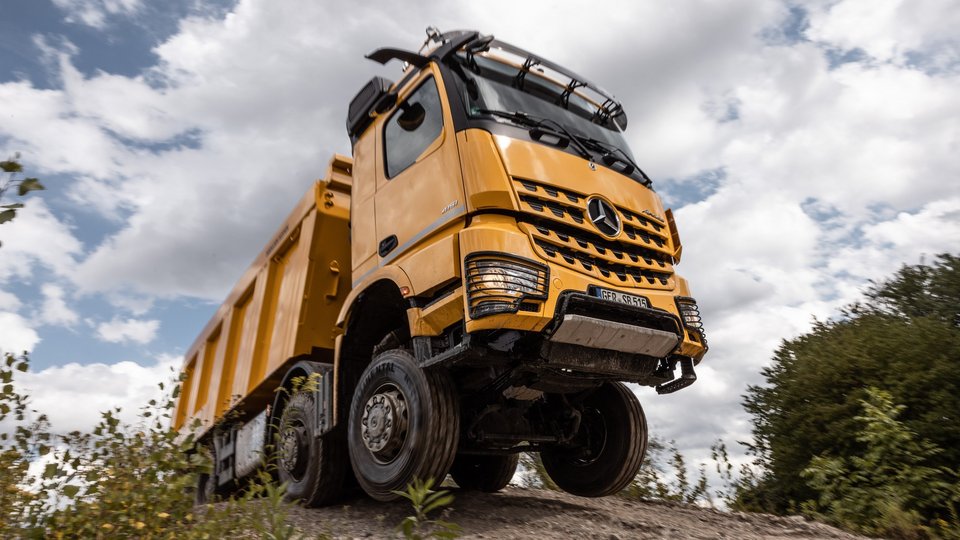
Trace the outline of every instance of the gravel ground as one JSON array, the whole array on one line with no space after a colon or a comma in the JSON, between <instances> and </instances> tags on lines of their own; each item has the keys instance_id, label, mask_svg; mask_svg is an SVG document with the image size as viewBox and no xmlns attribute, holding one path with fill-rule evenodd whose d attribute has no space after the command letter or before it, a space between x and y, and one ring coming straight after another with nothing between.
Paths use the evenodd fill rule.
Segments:
<instances>
[{"instance_id":1,"label":"gravel ground","mask_svg":"<svg viewBox=\"0 0 960 540\"><path fill-rule=\"evenodd\" d=\"M654 502L634 502L612 497L597 499L580 498L559 492L510 487L495 495L449 489L457 498L442 518L460 525L466 538L566 539L696 539L719 538L751 540L756 539L860 539L864 538L797 516L789 517L710 510L688 505ZM408 502L381 503L358 496L344 505L314 509L295 507L288 520L309 538L325 533L336 538L397 538L396 525L411 512Z\"/></svg>"}]
</instances>

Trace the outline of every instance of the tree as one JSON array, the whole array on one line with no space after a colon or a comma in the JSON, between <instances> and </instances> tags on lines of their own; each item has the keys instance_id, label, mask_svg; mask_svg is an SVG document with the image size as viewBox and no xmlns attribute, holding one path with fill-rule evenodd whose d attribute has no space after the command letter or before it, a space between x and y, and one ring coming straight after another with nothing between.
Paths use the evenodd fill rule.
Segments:
<instances>
[{"instance_id":1,"label":"tree","mask_svg":"<svg viewBox=\"0 0 960 540\"><path fill-rule=\"evenodd\" d=\"M20 155L16 154L5 161L0 161L0 169L7 177L0 180L0 224L8 222L15 218L18 210L25 205L21 202L4 202L8 191L16 189L17 196L23 197L33 191L46 189L37 178L28 177L22 178L23 166L19 161Z\"/></svg>"},{"instance_id":2,"label":"tree","mask_svg":"<svg viewBox=\"0 0 960 540\"><path fill-rule=\"evenodd\" d=\"M817 323L810 333L784 342L776 352L771 366L762 370L766 383L749 387L743 405L752 416L754 443L752 449L766 472L747 497L757 507L782 513L796 508L804 501L819 499L820 493L800 476L815 456L826 455L842 458L864 455L869 445L857 436L862 424L857 418L872 386L887 391L894 402L904 406L898 419L913 433L944 451L926 458L925 467L954 467L960 460L960 323L960 257L942 254L930 265L905 266L887 281L872 284L866 292L864 301L848 307L837 320Z\"/></svg>"},{"instance_id":3,"label":"tree","mask_svg":"<svg viewBox=\"0 0 960 540\"><path fill-rule=\"evenodd\" d=\"M819 494L818 500L804 503L806 512L867 535L900 538L922 537L939 529L942 533L960 524L947 522L955 518L955 503L960 496L960 484L956 484L957 470L927 466L943 450L925 440L919 438L897 419L906 407L894 404L888 392L871 388L862 402L863 414L854 418L862 425L855 438L867 447L863 454L844 457L825 455L814 457L801 475Z\"/></svg>"}]
</instances>

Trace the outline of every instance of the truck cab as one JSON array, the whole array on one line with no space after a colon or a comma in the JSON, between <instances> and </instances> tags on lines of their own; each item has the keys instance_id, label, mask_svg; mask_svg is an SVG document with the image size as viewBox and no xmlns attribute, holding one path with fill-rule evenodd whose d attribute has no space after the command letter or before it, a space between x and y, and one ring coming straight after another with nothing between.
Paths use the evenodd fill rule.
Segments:
<instances>
[{"instance_id":1,"label":"truck cab","mask_svg":"<svg viewBox=\"0 0 960 540\"><path fill-rule=\"evenodd\" d=\"M695 381L694 368L707 349L698 309L686 281L674 271L683 251L671 211L664 209L650 179L637 164L624 136L628 118L621 104L605 90L569 70L512 45L469 31L432 33L418 53L382 48L367 57L382 63L394 60L408 64L398 84L375 77L351 103L347 125L354 157L351 227L354 284L338 322L343 330L338 370L368 364L379 354L406 354L422 369L442 371L458 401L460 432L453 469L458 483L471 484L512 476L518 451L541 451L548 471L561 488L593 497L618 491L635 474L647 433L641 409L622 382L654 386L662 393L677 391ZM378 456L360 428L349 441L355 470L364 488L364 470L377 468ZM385 392L337 387L352 398L351 418L364 422L363 408ZM406 405L386 398L381 412L388 418ZM633 426L618 427L603 415L627 417ZM625 468L602 473L600 463L611 459ZM623 439L602 450L605 437Z\"/></svg>"}]
</instances>

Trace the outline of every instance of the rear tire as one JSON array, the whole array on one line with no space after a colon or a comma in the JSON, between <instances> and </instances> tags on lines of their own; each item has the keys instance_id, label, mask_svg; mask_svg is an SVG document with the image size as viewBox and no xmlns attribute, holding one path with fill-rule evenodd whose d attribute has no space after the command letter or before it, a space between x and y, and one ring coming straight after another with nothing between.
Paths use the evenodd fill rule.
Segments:
<instances>
[{"instance_id":1,"label":"rear tire","mask_svg":"<svg viewBox=\"0 0 960 540\"><path fill-rule=\"evenodd\" d=\"M207 505L216 502L217 491L217 479L215 474L216 462L216 458L215 447L211 444L202 446L197 449L198 453L206 455L210 461L210 472L203 471L197 474L197 483L194 494L194 504L197 506Z\"/></svg>"},{"instance_id":2,"label":"rear tire","mask_svg":"<svg viewBox=\"0 0 960 540\"><path fill-rule=\"evenodd\" d=\"M460 488L467 490L477 490L482 492L493 493L501 490L508 484L515 474L519 460L519 454L497 455L473 455L461 454L456 457L450 473L454 480Z\"/></svg>"},{"instance_id":3,"label":"rear tire","mask_svg":"<svg viewBox=\"0 0 960 540\"><path fill-rule=\"evenodd\" d=\"M215 501L215 488L216 480L211 473L204 472L198 474L198 479L195 494L194 504L197 506L201 506L214 503Z\"/></svg>"},{"instance_id":4,"label":"rear tire","mask_svg":"<svg viewBox=\"0 0 960 540\"><path fill-rule=\"evenodd\" d=\"M424 371L410 354L402 350L391 350L378 355L362 374L353 397L348 424L348 444L352 467L358 482L367 494L377 500L388 501L398 499L393 490L402 490L415 479L433 478L438 484L444 479L453 461L459 437L459 408L453 384L446 372L438 369Z\"/></svg>"},{"instance_id":5,"label":"rear tire","mask_svg":"<svg viewBox=\"0 0 960 540\"><path fill-rule=\"evenodd\" d=\"M286 484L285 497L291 501L299 501L306 506L320 506L332 504L342 495L344 479L348 465L342 428L336 428L320 437L316 436L316 410L313 393L299 392L288 400L282 412L277 433L275 456L279 481Z\"/></svg>"},{"instance_id":6,"label":"rear tire","mask_svg":"<svg viewBox=\"0 0 960 540\"><path fill-rule=\"evenodd\" d=\"M575 440L583 442L578 448L559 448L542 451L541 456L545 470L558 487L571 494L587 497L599 497L614 494L625 488L637 474L645 453L647 440L647 426L641 406L635 395L623 383L607 383L596 390L584 400L579 434Z\"/></svg>"}]
</instances>

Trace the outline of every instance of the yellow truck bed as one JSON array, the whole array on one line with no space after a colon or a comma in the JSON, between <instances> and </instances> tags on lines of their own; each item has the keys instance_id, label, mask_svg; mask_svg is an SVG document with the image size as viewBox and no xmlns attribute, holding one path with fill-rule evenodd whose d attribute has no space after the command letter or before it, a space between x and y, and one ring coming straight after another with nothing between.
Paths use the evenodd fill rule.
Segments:
<instances>
[{"instance_id":1,"label":"yellow truck bed","mask_svg":"<svg viewBox=\"0 0 960 540\"><path fill-rule=\"evenodd\" d=\"M352 159L337 154L331 161L325 177L312 186L277 231L268 245L244 274L186 353L182 385L173 420L173 429L197 426L196 435L200 436L229 411L236 411L242 419L246 415L245 404L262 409L261 400L271 400L277 382L293 359L302 355L313 355L313 360L333 362L334 330L338 313L350 289L351 279L349 219Z\"/></svg>"}]
</instances>

